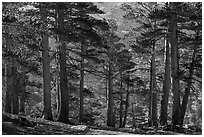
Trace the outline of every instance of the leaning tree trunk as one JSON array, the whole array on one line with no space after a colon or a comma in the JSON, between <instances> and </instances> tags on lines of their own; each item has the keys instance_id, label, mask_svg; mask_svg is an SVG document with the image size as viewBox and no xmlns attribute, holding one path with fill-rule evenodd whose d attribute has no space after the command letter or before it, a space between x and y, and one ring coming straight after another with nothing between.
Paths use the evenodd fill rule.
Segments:
<instances>
[{"instance_id":1,"label":"leaning tree trunk","mask_svg":"<svg viewBox=\"0 0 204 137\"><path fill-rule=\"evenodd\" d=\"M190 65L189 70L189 76L187 80L187 87L186 87L182 102L181 107L180 123L181 127L183 124L183 123L186 111L188 100L190 94L190 90L192 85L192 80L194 72L194 61L196 57L197 47L197 45L194 45L194 49Z\"/></svg>"},{"instance_id":2,"label":"leaning tree trunk","mask_svg":"<svg viewBox=\"0 0 204 137\"><path fill-rule=\"evenodd\" d=\"M163 86L163 93L161 103L161 110L160 119L160 123L163 127L163 125L167 125L167 118L168 114L167 112L168 108L168 104L169 94L171 84L170 71L170 56L169 45L168 38L166 38L166 54L165 69L164 79Z\"/></svg>"},{"instance_id":3,"label":"leaning tree trunk","mask_svg":"<svg viewBox=\"0 0 204 137\"><path fill-rule=\"evenodd\" d=\"M61 96L60 103L60 109L59 113L58 118L57 120L61 122L68 123L69 121L69 91L67 86L68 82L67 76L66 65L66 44L64 36L64 34L59 34L59 40L61 44L60 46L59 55L60 73L60 98ZM60 5L57 10L58 10L58 23L60 31L63 32L64 30L64 14L62 9L60 9Z\"/></svg>"},{"instance_id":4,"label":"leaning tree trunk","mask_svg":"<svg viewBox=\"0 0 204 137\"><path fill-rule=\"evenodd\" d=\"M79 116L79 122L82 122L83 121L83 117L84 103L84 60L85 48L84 50L85 46L84 43L81 43L81 54L82 54L81 58L81 62L80 77L80 90L79 88L80 92L80 101Z\"/></svg>"},{"instance_id":5,"label":"leaning tree trunk","mask_svg":"<svg viewBox=\"0 0 204 137\"><path fill-rule=\"evenodd\" d=\"M179 125L180 111L181 113L180 106L180 92L179 75L179 69L178 52L178 47L177 30L177 24L176 15L174 14L171 19L170 22L170 31L171 37L170 41L171 47L171 60L172 78L172 83L173 101L172 119L172 126ZM169 3L172 4L174 3Z\"/></svg>"},{"instance_id":6,"label":"leaning tree trunk","mask_svg":"<svg viewBox=\"0 0 204 137\"><path fill-rule=\"evenodd\" d=\"M50 67L49 50L49 38L47 34L43 34L42 43L43 49L42 53L43 59L43 94L44 108L43 115L44 119L48 120L52 120L52 116L51 103L51 83L50 77L51 79L50 72ZM45 27L46 22L47 12L45 7L41 7L40 10L41 14L41 18L43 22L43 27L46 31L46 25Z\"/></svg>"}]
</instances>

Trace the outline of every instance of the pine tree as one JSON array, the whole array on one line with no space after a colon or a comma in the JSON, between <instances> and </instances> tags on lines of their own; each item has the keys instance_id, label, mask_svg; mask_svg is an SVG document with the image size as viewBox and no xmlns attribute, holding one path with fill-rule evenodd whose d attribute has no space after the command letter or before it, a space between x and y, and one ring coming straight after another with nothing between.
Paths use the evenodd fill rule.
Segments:
<instances>
[{"instance_id":1,"label":"pine tree","mask_svg":"<svg viewBox=\"0 0 204 137\"><path fill-rule=\"evenodd\" d=\"M8 113L17 113L17 111L15 107L15 105L13 101L15 101L18 96L14 88L15 88L15 82L16 70L15 61L13 57L11 56L9 57L7 57L6 66L6 100L5 111ZM12 51L12 50L14 47L14 41L12 35L13 31L12 30L13 27L15 29L14 25L17 20L14 16L10 15L5 11L3 9L3 27L5 42L5 47L7 50L8 51ZM13 4L3 3L3 6L5 10L11 8L13 8L14 5ZM15 96L16 98L14 98Z\"/></svg>"},{"instance_id":2,"label":"pine tree","mask_svg":"<svg viewBox=\"0 0 204 137\"><path fill-rule=\"evenodd\" d=\"M199 27L191 24L194 20L198 20L199 13L196 13L198 15L195 15L195 10L196 12L199 11L194 9L191 3L166 3L166 7L162 8L161 9L156 11L153 17L154 18L156 18L160 20L164 20L165 19L168 25L168 40L170 44L171 48L171 59L172 83L173 101L172 120L172 124L173 126L178 125L182 126L183 124L183 120L184 114L182 113L186 110L184 109L186 105L181 105L180 102L181 93L180 82L183 82L182 75L183 75L181 70L183 69L180 62L183 60L182 53L179 57L179 49L184 48L183 45L185 42L187 44L190 40L192 43L192 38L189 38L188 33L187 35L186 30L194 30ZM183 100L186 100L188 95L187 94L183 96ZM187 27L190 25L192 27ZM184 101L185 102L184 104L188 102Z\"/></svg>"},{"instance_id":3,"label":"pine tree","mask_svg":"<svg viewBox=\"0 0 204 137\"><path fill-rule=\"evenodd\" d=\"M168 104L169 94L171 86L170 73L170 56L169 45L168 38L166 38L166 49L165 53L166 51L165 60L166 58L165 63L165 72L164 76L163 91L162 99L161 103L161 107L160 122L161 125L167 125L167 118L168 114L167 112L168 108Z\"/></svg>"},{"instance_id":4,"label":"pine tree","mask_svg":"<svg viewBox=\"0 0 204 137\"><path fill-rule=\"evenodd\" d=\"M125 18L133 20L133 19L139 24L138 28L134 29L134 31L137 31L137 44L132 44L133 50L134 48L137 53L145 53L149 56L151 57L150 68L150 84L149 103L149 118L148 120L149 126L153 126L157 127L158 126L157 105L157 93L156 86L157 88L156 81L156 74L157 76L156 67L156 61L155 61L157 56L155 51L159 48L156 47L156 42L160 40L163 36L164 35L164 31L163 27L160 27L161 22L156 21L155 19L151 17L151 13L157 10L156 3L137 3L135 4L139 6L139 8L133 8L132 6L124 5L123 9L127 10L131 10L125 15ZM136 14L131 14L134 13Z\"/></svg>"},{"instance_id":5,"label":"pine tree","mask_svg":"<svg viewBox=\"0 0 204 137\"><path fill-rule=\"evenodd\" d=\"M172 119L172 124L175 125L177 125L179 122L180 108L180 87L179 72L179 65L178 58L179 60L178 51L178 43L177 26L177 20L176 13L172 13L171 17L170 18L170 23L169 27L170 39L169 41L171 45L171 61L172 79L172 83L173 101ZM173 7L177 4L175 3L170 3L169 6L171 7Z\"/></svg>"},{"instance_id":6,"label":"pine tree","mask_svg":"<svg viewBox=\"0 0 204 137\"><path fill-rule=\"evenodd\" d=\"M50 67L49 50L49 41L48 36L45 31L42 37L42 43L43 49L42 53L43 61L43 94L44 104L44 108L43 115L44 119L48 120L52 120L52 116L51 103L51 84L50 77L51 79L50 72ZM41 4L40 7L41 19L43 22L43 29L46 30L46 22L47 14L46 7Z\"/></svg>"},{"instance_id":7,"label":"pine tree","mask_svg":"<svg viewBox=\"0 0 204 137\"><path fill-rule=\"evenodd\" d=\"M60 34L59 35L59 42L61 43L59 51L60 76L60 98L61 96L60 103L60 109L59 113L58 118L57 120L61 122L68 123L69 121L69 92L70 92L67 86L68 82L67 76L66 63L66 42L65 37L63 33L62 33ZM64 12L64 7L63 3L57 3L57 7L58 21L59 30L62 32L64 32L64 21L65 17Z\"/></svg>"},{"instance_id":8,"label":"pine tree","mask_svg":"<svg viewBox=\"0 0 204 137\"><path fill-rule=\"evenodd\" d=\"M13 81L12 74L13 59L11 58L9 58L6 66L6 77L7 77L6 81L7 85L6 98L6 103L5 110L7 113L11 113L12 111L11 104L12 106L12 94L14 91ZM10 49L11 47L11 39L9 37L9 32L7 32L6 35L6 48ZM7 30L9 30L8 28Z\"/></svg>"}]
</instances>

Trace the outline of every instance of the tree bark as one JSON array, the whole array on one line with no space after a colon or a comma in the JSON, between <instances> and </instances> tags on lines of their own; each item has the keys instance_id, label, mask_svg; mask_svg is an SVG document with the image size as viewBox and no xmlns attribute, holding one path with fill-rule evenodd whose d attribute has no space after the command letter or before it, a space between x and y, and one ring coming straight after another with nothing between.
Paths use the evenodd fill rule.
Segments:
<instances>
[{"instance_id":1,"label":"tree bark","mask_svg":"<svg viewBox=\"0 0 204 137\"><path fill-rule=\"evenodd\" d=\"M122 126L122 121L123 123L122 119L123 115L122 116L123 112L123 97L122 84L122 70L120 73L120 79L121 77L120 82L120 112L119 125L120 129Z\"/></svg>"},{"instance_id":2,"label":"tree bark","mask_svg":"<svg viewBox=\"0 0 204 137\"><path fill-rule=\"evenodd\" d=\"M155 68L156 64L155 63L155 42L153 42L152 53L151 65L150 72L150 95L151 99L150 102L151 102L149 107L150 111L149 109L149 114L152 114L148 117L150 118L149 121L149 126L153 126L158 127L158 123L157 108L157 98L156 83L156 74L155 70L156 72Z\"/></svg>"},{"instance_id":3,"label":"tree bark","mask_svg":"<svg viewBox=\"0 0 204 137\"><path fill-rule=\"evenodd\" d=\"M181 113L180 106L180 91L179 74L178 76L179 70L178 47L177 29L177 23L176 16L177 15L173 14L170 21L170 31L171 37L170 41L171 47L171 60L172 78L172 83L173 101L172 119L172 126L179 125L180 111ZM173 3L170 3L171 6L173 6Z\"/></svg>"},{"instance_id":4,"label":"tree bark","mask_svg":"<svg viewBox=\"0 0 204 137\"><path fill-rule=\"evenodd\" d=\"M153 96L152 91L152 77L151 72L152 74L151 70L152 72L152 65L151 63L150 70L150 85L149 83L150 87L149 100L149 107L148 120L148 126L152 126L152 94Z\"/></svg>"},{"instance_id":5,"label":"tree bark","mask_svg":"<svg viewBox=\"0 0 204 137\"><path fill-rule=\"evenodd\" d=\"M22 81L21 84L22 82L21 88L22 86L21 90L20 97L20 108L19 112L22 114L26 113L25 112L25 98L26 84L26 72L25 68L21 68L23 69L22 72L23 70L22 75Z\"/></svg>"},{"instance_id":6,"label":"tree bark","mask_svg":"<svg viewBox=\"0 0 204 137\"><path fill-rule=\"evenodd\" d=\"M59 40L61 43L59 52L59 56L60 72L60 98L61 96L60 105L60 109L58 117L58 121L66 123L69 123L69 91L67 86L68 82L67 76L66 65L66 44L64 36L64 34L59 34ZM58 23L60 31L63 32L64 28L64 14L62 8L61 10L59 5L58 10Z\"/></svg>"},{"instance_id":7,"label":"tree bark","mask_svg":"<svg viewBox=\"0 0 204 137\"><path fill-rule=\"evenodd\" d=\"M123 123L122 127L125 127L127 119L128 108L129 106L129 95L130 93L129 88L129 84L127 87L127 91L125 105L125 109L124 116Z\"/></svg>"},{"instance_id":8,"label":"tree bark","mask_svg":"<svg viewBox=\"0 0 204 137\"><path fill-rule=\"evenodd\" d=\"M5 112L10 113L12 112L12 93L14 92L13 81L12 73L13 59L9 57L7 62L6 63L6 97ZM7 27L6 30L5 41L6 39L6 48L10 50L11 48L11 39L9 35L9 27Z\"/></svg>"},{"instance_id":9,"label":"tree bark","mask_svg":"<svg viewBox=\"0 0 204 137\"><path fill-rule=\"evenodd\" d=\"M151 67L152 71L152 75L151 73L152 77L152 83L151 88L152 86L151 90L152 88L152 109L151 107L152 111L152 125L156 127L158 127L158 123L157 108L157 98L156 83L156 72L155 68L156 70L155 66L156 68L155 55L155 42L153 43L153 47L152 62L152 69Z\"/></svg>"},{"instance_id":10,"label":"tree bark","mask_svg":"<svg viewBox=\"0 0 204 137\"><path fill-rule=\"evenodd\" d=\"M109 67L108 82L108 87L109 91L108 96L108 105L107 120L107 126L114 127L115 127L114 116L115 118L114 113L114 105L113 90L113 66L111 60L109 63Z\"/></svg>"},{"instance_id":11,"label":"tree bark","mask_svg":"<svg viewBox=\"0 0 204 137\"><path fill-rule=\"evenodd\" d=\"M80 101L79 116L79 122L82 122L83 120L83 116L84 106L83 108L84 102L84 53L85 55L84 51L85 53L84 45L85 47L84 43L81 43L81 51L82 55L81 58L81 62L80 77L80 91L79 89L80 93Z\"/></svg>"},{"instance_id":12,"label":"tree bark","mask_svg":"<svg viewBox=\"0 0 204 137\"><path fill-rule=\"evenodd\" d=\"M60 66L58 61L57 64L57 74L56 78L57 82L57 113L59 113L60 109L60 99L61 101L60 92L60 75L59 77L60 71ZM58 55L56 60L59 60L59 56ZM59 54L59 50L57 47L57 51ZM57 118L57 117L56 116L56 118Z\"/></svg>"},{"instance_id":13,"label":"tree bark","mask_svg":"<svg viewBox=\"0 0 204 137\"><path fill-rule=\"evenodd\" d=\"M108 103L108 81L106 77L105 82L105 93L106 99L106 103Z\"/></svg>"},{"instance_id":14,"label":"tree bark","mask_svg":"<svg viewBox=\"0 0 204 137\"><path fill-rule=\"evenodd\" d=\"M170 58L169 45L168 38L166 38L166 54L165 69L164 79L163 86L163 92L161 104L161 110L160 119L160 123L163 127L163 125L167 125L167 118L168 114L167 112L168 108L168 104L169 94L171 84L170 71Z\"/></svg>"},{"instance_id":15,"label":"tree bark","mask_svg":"<svg viewBox=\"0 0 204 137\"><path fill-rule=\"evenodd\" d=\"M50 67L49 50L49 38L47 34L43 34L42 42L43 48L42 57L43 55L43 96L44 106L43 115L44 119L48 120L52 120L52 116L51 103L51 90L50 71ZM43 23L47 24L46 23L47 12L45 7L41 7L40 10L41 14L41 18L43 22ZM42 27L46 29L46 26L42 25L44 26Z\"/></svg>"},{"instance_id":16,"label":"tree bark","mask_svg":"<svg viewBox=\"0 0 204 137\"><path fill-rule=\"evenodd\" d=\"M135 112L134 103L132 103L132 120L133 118L132 123L133 123L132 126L133 128L136 127L136 121Z\"/></svg>"},{"instance_id":17,"label":"tree bark","mask_svg":"<svg viewBox=\"0 0 204 137\"><path fill-rule=\"evenodd\" d=\"M17 87L13 92L12 97L12 106L13 110L12 114L14 114L18 115L19 113L19 92L20 92L18 87L19 87L18 83L19 84L20 84L18 80L20 79L17 79L17 74L16 76L17 72L16 63L14 66L13 64L12 71L13 83L14 87Z\"/></svg>"}]
</instances>

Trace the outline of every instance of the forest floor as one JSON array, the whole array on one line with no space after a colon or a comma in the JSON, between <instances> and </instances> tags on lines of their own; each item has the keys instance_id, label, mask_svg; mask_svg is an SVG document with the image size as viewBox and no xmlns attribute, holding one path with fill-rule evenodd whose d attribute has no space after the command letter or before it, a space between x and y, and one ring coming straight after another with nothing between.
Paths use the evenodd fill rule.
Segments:
<instances>
[{"instance_id":1,"label":"forest floor","mask_svg":"<svg viewBox=\"0 0 204 137\"><path fill-rule=\"evenodd\" d=\"M137 128L133 129L127 128L120 128L120 129L104 127L98 127L82 125L72 125L66 124L59 122L55 122L42 119L38 118L31 118L23 116L20 116L3 113L2 116L2 134L4 135L8 134L13 135L132 135L136 134L147 135L183 135L187 134L194 135L202 135L202 131L201 130L197 131L195 128L195 130L185 129L181 132L180 133L169 131L165 131L161 129L145 128Z\"/></svg>"}]
</instances>

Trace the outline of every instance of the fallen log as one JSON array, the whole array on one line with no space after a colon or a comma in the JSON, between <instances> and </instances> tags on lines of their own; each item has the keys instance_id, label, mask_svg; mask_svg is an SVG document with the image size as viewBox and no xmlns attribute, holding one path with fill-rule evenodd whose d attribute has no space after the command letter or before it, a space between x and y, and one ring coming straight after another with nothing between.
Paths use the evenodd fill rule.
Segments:
<instances>
[{"instance_id":1,"label":"fallen log","mask_svg":"<svg viewBox=\"0 0 204 137\"><path fill-rule=\"evenodd\" d=\"M89 127L85 125L73 125L67 124L60 122L51 121L40 118L33 118L19 115L15 115L3 112L2 115L2 121L4 122L8 122L12 123L17 126L34 127L36 130L38 127L47 126L51 126L56 128L57 129L61 129L62 131L66 131L72 133L85 133L89 131Z\"/></svg>"}]
</instances>

